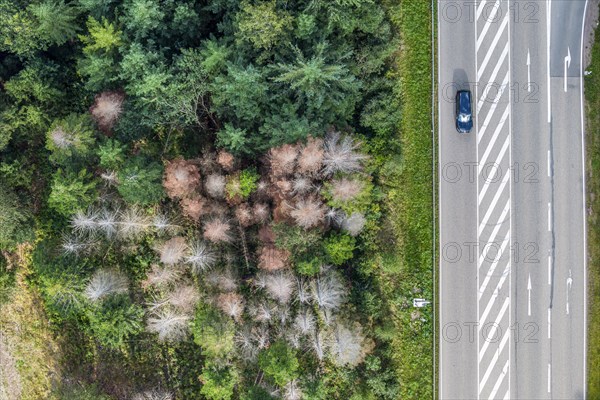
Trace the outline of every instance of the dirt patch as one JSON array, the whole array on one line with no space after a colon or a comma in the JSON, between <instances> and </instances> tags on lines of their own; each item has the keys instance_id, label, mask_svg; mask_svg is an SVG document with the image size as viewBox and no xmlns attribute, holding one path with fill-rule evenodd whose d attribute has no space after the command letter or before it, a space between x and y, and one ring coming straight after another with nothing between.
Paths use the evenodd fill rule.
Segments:
<instances>
[{"instance_id":1,"label":"dirt patch","mask_svg":"<svg viewBox=\"0 0 600 400\"><path fill-rule=\"evenodd\" d=\"M591 62L592 47L594 43L596 26L598 26L599 16L599 10L600 0L589 0L586 13L584 25L583 42L583 47L584 69L587 69Z\"/></svg>"},{"instance_id":2,"label":"dirt patch","mask_svg":"<svg viewBox=\"0 0 600 400\"><path fill-rule=\"evenodd\" d=\"M16 362L9 349L4 337L0 331L0 400L17 400L21 398L22 388L21 379L17 369Z\"/></svg>"}]
</instances>

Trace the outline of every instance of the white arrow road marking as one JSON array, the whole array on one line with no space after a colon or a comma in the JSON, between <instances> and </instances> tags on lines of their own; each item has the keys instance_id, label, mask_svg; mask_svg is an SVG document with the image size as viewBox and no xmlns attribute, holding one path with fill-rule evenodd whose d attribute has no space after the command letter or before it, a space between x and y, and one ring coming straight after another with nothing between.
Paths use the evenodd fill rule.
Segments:
<instances>
[{"instance_id":1,"label":"white arrow road marking","mask_svg":"<svg viewBox=\"0 0 600 400\"><path fill-rule=\"evenodd\" d=\"M531 316L531 292L532 288L531 283L531 277L529 273L528 279L528 283L527 287L528 293L528 316Z\"/></svg>"},{"instance_id":2,"label":"white arrow road marking","mask_svg":"<svg viewBox=\"0 0 600 400\"><path fill-rule=\"evenodd\" d=\"M531 92L531 72L530 65L531 67L530 53L529 48L528 48L526 64L528 73L527 71L528 76L527 80L528 86L527 84L528 90L528 92Z\"/></svg>"},{"instance_id":3,"label":"white arrow road marking","mask_svg":"<svg viewBox=\"0 0 600 400\"><path fill-rule=\"evenodd\" d=\"M566 57L564 59L564 92L567 92L567 71L570 66L571 60L570 47L568 47L568 53Z\"/></svg>"},{"instance_id":4,"label":"white arrow road marking","mask_svg":"<svg viewBox=\"0 0 600 400\"><path fill-rule=\"evenodd\" d=\"M566 282L567 284L567 294L566 299L567 297L566 304L566 313L568 316L570 311L569 306L569 295L571 288L573 280L572 278L571 269L569 269L569 277Z\"/></svg>"}]
</instances>

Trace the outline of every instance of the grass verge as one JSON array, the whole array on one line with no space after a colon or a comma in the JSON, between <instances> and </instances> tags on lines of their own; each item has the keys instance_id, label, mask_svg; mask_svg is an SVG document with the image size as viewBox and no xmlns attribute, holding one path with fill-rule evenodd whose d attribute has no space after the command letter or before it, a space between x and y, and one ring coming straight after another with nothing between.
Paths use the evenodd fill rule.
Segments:
<instances>
[{"instance_id":1,"label":"grass verge","mask_svg":"<svg viewBox=\"0 0 600 400\"><path fill-rule=\"evenodd\" d=\"M432 250L435 244L432 235L433 220L432 185L433 180L432 163L433 146L431 130L432 55L431 50L431 5L429 1L400 1L391 18L401 34L401 46L397 70L403 116L399 132L401 144L401 166L399 172L383 178L383 182L387 187L386 206L396 241L395 249L382 257L382 266L378 274L379 286L388 302L394 333L391 339L392 352L401 389L400 399L429 399L434 397L432 372L434 367L433 354L434 333L432 308L416 309L412 307L412 297L433 298Z\"/></svg>"},{"instance_id":2,"label":"grass verge","mask_svg":"<svg viewBox=\"0 0 600 400\"><path fill-rule=\"evenodd\" d=\"M55 399L53 392L55 387L61 380L60 373L58 345L53 336L39 296L36 291L29 286L27 279L30 269L31 244L23 244L17 251L13 268L17 268L15 276L15 287L11 294L10 301L0 305L0 347L5 356L0 362L9 361L4 367L10 371L10 381L0 383L8 388L7 398L24 400Z\"/></svg>"},{"instance_id":3,"label":"grass verge","mask_svg":"<svg viewBox=\"0 0 600 400\"><path fill-rule=\"evenodd\" d=\"M592 62L588 69L593 73L585 78L586 114L587 118L586 137L586 163L587 195L588 217L588 307L588 350L587 354L588 376L588 390L587 397L591 399L600 399L600 368L596 367L600 364L600 310L600 36L597 32L592 51Z\"/></svg>"}]
</instances>

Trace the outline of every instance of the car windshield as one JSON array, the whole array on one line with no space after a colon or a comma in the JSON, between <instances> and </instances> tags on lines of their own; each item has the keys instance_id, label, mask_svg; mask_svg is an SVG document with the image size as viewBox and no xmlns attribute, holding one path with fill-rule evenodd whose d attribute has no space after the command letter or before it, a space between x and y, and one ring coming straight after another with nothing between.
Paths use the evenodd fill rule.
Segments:
<instances>
[{"instance_id":1,"label":"car windshield","mask_svg":"<svg viewBox=\"0 0 600 400\"><path fill-rule=\"evenodd\" d=\"M459 113L458 120L461 122L469 122L471 118L471 115L462 113L460 115Z\"/></svg>"}]
</instances>

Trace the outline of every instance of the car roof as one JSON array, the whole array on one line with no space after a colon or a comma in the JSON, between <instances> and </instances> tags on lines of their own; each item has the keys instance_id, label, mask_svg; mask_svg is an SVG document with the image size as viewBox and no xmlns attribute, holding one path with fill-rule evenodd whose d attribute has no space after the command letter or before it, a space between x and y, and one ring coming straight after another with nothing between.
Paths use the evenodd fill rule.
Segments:
<instances>
[{"instance_id":1,"label":"car roof","mask_svg":"<svg viewBox=\"0 0 600 400\"><path fill-rule=\"evenodd\" d=\"M457 93L459 100L459 109L461 113L471 114L471 93L470 91L462 90Z\"/></svg>"}]
</instances>

